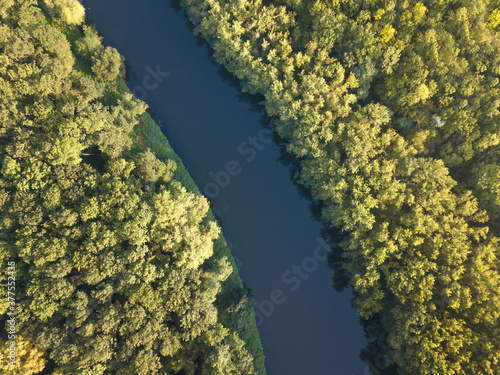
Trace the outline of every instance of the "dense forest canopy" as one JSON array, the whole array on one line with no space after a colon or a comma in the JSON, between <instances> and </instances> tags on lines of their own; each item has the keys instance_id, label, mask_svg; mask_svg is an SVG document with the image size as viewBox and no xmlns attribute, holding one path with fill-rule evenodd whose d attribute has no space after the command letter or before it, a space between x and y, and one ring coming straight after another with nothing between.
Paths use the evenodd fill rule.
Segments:
<instances>
[{"instance_id":1,"label":"dense forest canopy","mask_svg":"<svg viewBox=\"0 0 500 375\"><path fill-rule=\"evenodd\" d=\"M484 0L473 1L447 0L409 1L299 0L182 0L182 4L195 26L195 32L201 34L213 48L215 59L240 79L243 91L264 95L267 114L275 118L278 132L301 164L296 177L323 206L322 217L348 234L342 244L344 269L355 292L355 306L365 321L369 340L384 348L392 368L400 374L500 374L500 265L499 261L500 169L499 157L500 129L500 2Z\"/></svg>"},{"instance_id":2,"label":"dense forest canopy","mask_svg":"<svg viewBox=\"0 0 500 375\"><path fill-rule=\"evenodd\" d=\"M84 8L77 0L0 0L0 259L2 263L16 262L15 306L1 303L2 327L7 326L8 312L15 309L17 359L13 370L2 354L1 372L27 375L42 372L48 374L256 374L253 357L239 333L253 312L240 280L220 299L225 280L234 279L234 269L227 257L214 255L214 243L220 240L220 230L210 215L208 201L194 189L188 189L179 161L174 158L160 160L149 148L144 131L152 119L144 114L147 105L131 96L122 79L125 71L123 58L114 48L101 44L101 38L92 26L84 25ZM3 329L0 338L2 347L6 347L8 330ZM1 272L2 285L6 284L7 273ZM3 301L7 300L7 288L2 288Z\"/></svg>"}]
</instances>

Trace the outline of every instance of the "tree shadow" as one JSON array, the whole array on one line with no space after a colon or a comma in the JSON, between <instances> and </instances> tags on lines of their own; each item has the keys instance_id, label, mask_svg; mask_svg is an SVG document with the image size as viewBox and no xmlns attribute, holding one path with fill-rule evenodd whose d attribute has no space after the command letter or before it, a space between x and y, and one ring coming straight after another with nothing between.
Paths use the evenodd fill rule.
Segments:
<instances>
[{"instance_id":1,"label":"tree shadow","mask_svg":"<svg viewBox=\"0 0 500 375\"><path fill-rule=\"evenodd\" d=\"M312 218L321 224L320 236L327 243L330 248L328 256L328 267L333 270L332 282L332 286L335 291L341 293L350 287L354 295L350 303L354 307L354 301L356 297L356 292L351 288L349 280L349 276L344 266L348 260L344 257L344 252L341 245L349 239L349 234L338 227L336 227L328 220L324 219L321 213L324 206L320 201L314 199L311 189L299 183L298 178L302 160L288 151L287 142L275 133L275 142L280 150L280 155L277 160L284 165L288 167L291 181L295 185L300 197L307 201ZM389 364L389 349L387 345L373 342L368 342L366 346L362 349L359 355L360 359L366 364L365 374L384 375L398 375L396 367ZM374 325L377 327L378 317L369 320L359 317L359 323L362 326L367 339ZM266 123L272 120L269 118Z\"/></svg>"}]
</instances>

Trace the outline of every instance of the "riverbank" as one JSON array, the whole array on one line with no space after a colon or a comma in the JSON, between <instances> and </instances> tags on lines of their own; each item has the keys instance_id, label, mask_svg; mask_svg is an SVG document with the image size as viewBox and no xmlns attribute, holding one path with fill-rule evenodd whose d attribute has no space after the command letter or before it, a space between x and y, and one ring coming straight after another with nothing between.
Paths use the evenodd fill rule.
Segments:
<instances>
[{"instance_id":1,"label":"riverbank","mask_svg":"<svg viewBox=\"0 0 500 375\"><path fill-rule=\"evenodd\" d=\"M245 346L254 358L254 365L257 372L262 375L266 373L264 365L264 356L255 319L252 302L245 289L241 278L238 273L237 265L229 247L222 234L214 243L214 254L209 261L226 257L230 262L234 271L222 285L222 290L218 297L217 304L221 323L228 328L234 329L245 342ZM164 134L148 113L144 113L142 120L134 130L135 140L135 147L141 149L150 148L160 160L164 161L170 159L175 160L177 167L174 177L189 191L201 194L195 183L179 157L172 148ZM209 212L209 219L215 221L212 211Z\"/></svg>"},{"instance_id":2,"label":"riverbank","mask_svg":"<svg viewBox=\"0 0 500 375\"><path fill-rule=\"evenodd\" d=\"M233 272L222 284L222 288L217 298L216 305L219 316L219 322L226 327L237 332L239 336L245 343L245 347L252 356L255 369L259 375L265 375L264 355L257 327L251 298L248 294L239 275L235 260L228 245L222 234L213 244L214 255L204 264L206 268L219 259L226 257L233 268ZM139 153L149 148L160 161L173 160L177 165L174 175L174 179L180 182L187 191L202 195L179 157L170 145L167 138L149 114L145 111L139 123L133 130L130 135L133 141L131 148L134 153ZM103 102L112 104L121 94L130 91L124 80L120 78L113 84L106 84L107 96ZM63 32L72 44L83 35L78 28L53 24ZM76 57L75 68L94 79L88 62ZM216 221L212 211L209 211L206 220Z\"/></svg>"}]
</instances>

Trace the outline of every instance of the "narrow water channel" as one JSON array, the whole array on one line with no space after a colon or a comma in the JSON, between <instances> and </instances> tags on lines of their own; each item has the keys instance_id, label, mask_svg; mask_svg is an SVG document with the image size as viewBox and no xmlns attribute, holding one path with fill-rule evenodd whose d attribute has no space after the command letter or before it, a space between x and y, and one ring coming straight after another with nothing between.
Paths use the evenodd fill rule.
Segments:
<instances>
[{"instance_id":1,"label":"narrow water channel","mask_svg":"<svg viewBox=\"0 0 500 375\"><path fill-rule=\"evenodd\" d=\"M174 4L165 0L86 0L87 15L104 34L106 43L117 48L124 55L130 66L129 88L148 103L163 131L202 191L214 198L214 213L223 220L223 232L240 266L240 273L246 285L252 289L256 304L257 317L269 375L365 375L366 366L359 358L360 351L366 344L358 318L350 303L351 292L337 293L332 288L333 271L327 268L320 236L321 226L313 217L306 201L291 181L288 167L281 163L279 146L269 140L269 134L261 125L262 112L257 111L250 102L241 100L238 90L221 77L220 67L211 60L209 49L195 38L182 11L176 13Z\"/></svg>"}]
</instances>

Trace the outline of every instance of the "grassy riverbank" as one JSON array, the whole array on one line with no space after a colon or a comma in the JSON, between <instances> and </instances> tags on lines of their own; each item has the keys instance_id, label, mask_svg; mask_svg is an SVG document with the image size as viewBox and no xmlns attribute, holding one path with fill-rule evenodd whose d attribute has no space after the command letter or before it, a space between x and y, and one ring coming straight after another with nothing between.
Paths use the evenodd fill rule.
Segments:
<instances>
[{"instance_id":1,"label":"grassy riverbank","mask_svg":"<svg viewBox=\"0 0 500 375\"><path fill-rule=\"evenodd\" d=\"M217 302L221 322L227 327L236 330L240 336L245 341L247 350L254 356L254 365L259 374L265 374L264 357L251 301L248 297L241 278L238 273L236 263L230 249L222 234L214 243L214 254L210 261L226 257L230 262L233 268L232 274L222 285L222 289ZM144 113L141 122L134 130L135 141L134 145L139 151L149 147L161 161L170 159L176 161L177 167L174 177L189 191L199 193L199 189L189 174L179 157L172 148L164 134L148 113ZM126 86L122 80L118 85L123 91ZM209 219L215 221L214 216L210 210Z\"/></svg>"}]
</instances>

